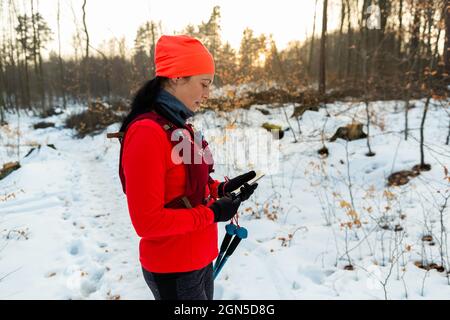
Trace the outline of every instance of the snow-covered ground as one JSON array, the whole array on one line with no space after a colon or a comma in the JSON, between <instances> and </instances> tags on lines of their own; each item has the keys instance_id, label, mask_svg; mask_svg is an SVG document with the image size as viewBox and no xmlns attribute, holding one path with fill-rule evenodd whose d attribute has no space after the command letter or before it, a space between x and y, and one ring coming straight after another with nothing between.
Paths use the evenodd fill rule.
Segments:
<instances>
[{"instance_id":1,"label":"snow-covered ground","mask_svg":"<svg viewBox=\"0 0 450 320\"><path fill-rule=\"evenodd\" d=\"M289 119L292 128L280 142L278 170L264 177L253 197L241 206L239 223L248 229L249 237L242 242L215 282L215 299L385 299L449 299L450 284L445 272L417 268L415 262L444 264L448 269L448 247L449 209L445 209L441 217L440 210L450 183L445 179L444 166L449 166L450 148L445 142L449 125L448 105L440 101L432 101L426 124L426 162L432 164L432 170L412 179L406 186L386 188L387 175L395 171L409 169L419 162L419 129L424 101L414 101L415 107L409 111L411 135L406 142L403 137L404 118L402 102L372 102L371 148L377 155L366 158L366 140L325 142L330 154L328 158L321 158L316 151L322 147L321 132L324 127L326 139L333 135L337 128L354 120L365 121L365 106L360 103L334 103L327 106L330 117L324 112L306 112L300 122L302 134L295 119ZM33 130L32 124L42 120L24 115L20 116L20 160L22 167L0 182L0 299L154 299L143 279L138 259L138 239L131 224L118 176L119 141L106 139L106 132L117 131L118 124L110 126L103 134L82 139L72 138L74 132L61 126L68 113L44 119L57 123L55 128ZM263 136L262 123L268 122L288 127L285 114L292 115L293 105L287 105L285 109L255 106L247 110L215 114L209 111L195 116L193 122L208 138L215 155L216 167L215 178L231 177L251 169L262 169L253 162L224 161L222 149L225 145L217 129L225 128L246 129L247 137ZM18 159L16 144L17 115L8 114L9 126L0 128L0 164ZM238 161L253 151L252 145L243 143L235 152ZM24 157L33 143L42 144L41 148ZM221 222L219 240L223 237L225 224ZM265 116L256 108L270 110L270 115ZM423 235L432 235L432 241L422 241ZM45 145L54 143L56 150ZM354 270L345 270L350 263ZM441 230L441 220L447 229ZM293 132L299 142L294 143Z\"/></svg>"}]
</instances>

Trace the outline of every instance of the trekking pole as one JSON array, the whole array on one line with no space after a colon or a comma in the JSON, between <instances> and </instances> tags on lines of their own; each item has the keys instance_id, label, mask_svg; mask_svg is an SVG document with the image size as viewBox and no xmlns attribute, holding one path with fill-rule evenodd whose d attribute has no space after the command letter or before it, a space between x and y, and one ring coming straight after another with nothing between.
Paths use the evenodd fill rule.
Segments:
<instances>
[{"instance_id":1,"label":"trekking pole","mask_svg":"<svg viewBox=\"0 0 450 320\"><path fill-rule=\"evenodd\" d=\"M226 233L223 240L221 245L219 254L216 260L213 270L215 271L220 264L220 262L223 256L226 251L231 240L234 235L237 228L237 226L232 223L226 225L225 230L226 228Z\"/></svg>"},{"instance_id":2,"label":"trekking pole","mask_svg":"<svg viewBox=\"0 0 450 320\"><path fill-rule=\"evenodd\" d=\"M214 279L217 279L216 278L225 264L226 262L233 253L239 244L241 240L247 238L248 234L248 233L247 229L243 227L240 227L235 230L235 237L234 237L225 253L224 257L222 259L219 263L218 267L214 270Z\"/></svg>"},{"instance_id":3,"label":"trekking pole","mask_svg":"<svg viewBox=\"0 0 450 320\"><path fill-rule=\"evenodd\" d=\"M248 237L248 232L246 228L240 227L238 221L236 227L232 222L226 226L226 234L221 245L220 252L213 269L214 275L214 280L216 278L225 264L228 259L233 253L239 244L241 240ZM240 190L237 192L231 192L230 195L232 199L241 198L241 192ZM258 180L265 176L261 174L250 181L249 180L250 185L254 185Z\"/></svg>"},{"instance_id":4,"label":"trekking pole","mask_svg":"<svg viewBox=\"0 0 450 320\"><path fill-rule=\"evenodd\" d=\"M238 227L231 222L230 224L226 225L225 230L226 228L226 233L223 240L221 245L219 254L214 265L213 270L214 271L216 271L220 264L224 254L226 252L231 240L235 234L236 230ZM229 194L232 199L235 199L239 196L234 193L229 193Z\"/></svg>"}]
</instances>

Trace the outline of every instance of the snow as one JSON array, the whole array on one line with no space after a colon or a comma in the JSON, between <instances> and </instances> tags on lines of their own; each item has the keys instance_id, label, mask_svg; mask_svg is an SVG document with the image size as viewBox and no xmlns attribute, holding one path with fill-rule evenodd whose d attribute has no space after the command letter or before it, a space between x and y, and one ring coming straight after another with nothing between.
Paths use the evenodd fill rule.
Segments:
<instances>
[{"instance_id":1,"label":"snow","mask_svg":"<svg viewBox=\"0 0 450 320\"><path fill-rule=\"evenodd\" d=\"M268 106L253 106L249 109L217 114L210 111L196 115L191 122L206 135L215 156L215 178L232 177L251 169L267 172L254 195L241 206L239 223L248 229L249 237L242 242L215 282L215 299L449 299L450 287L445 272L421 269L413 264L420 261L440 263L441 231L439 209L449 184L444 178L444 166L449 166L450 147L444 144L449 124L448 102L431 100L425 131L426 161L433 169L414 178L406 186L386 188L387 176L397 170L408 170L419 161L419 131L424 101L411 101L415 106L409 113L410 138L405 142L403 132L404 122L403 103L398 101L372 102L369 107L374 112L370 143L375 157L366 157L366 140L325 142L331 155L323 160L316 152L322 146L320 132L324 127L327 140L339 127L353 121L365 122L365 104L355 102L338 102L327 105L328 117L323 109L318 112L306 111L301 120L301 135L295 119L288 118L292 127L281 141L273 141L279 162L273 171L261 166L266 155L253 139L267 134L261 126L265 121L288 128L284 110L289 117L295 106L286 104L285 109ZM44 119L56 123L54 128L33 130L32 125L43 120L22 113L19 120L16 115L7 114L8 127L0 128L0 164L17 160L16 130L19 123L21 136L20 161L22 167L0 181L0 299L154 299L143 278L138 258L138 238L131 224L118 175L119 142L106 138L106 132L117 131L119 124L112 125L101 134L83 139L73 139L74 131L62 127L65 117L83 108L79 106L73 106L60 115ZM223 129L233 123L236 129L227 132L245 132L236 138L241 142L249 138L248 146L229 150L223 140ZM362 226L347 229L343 224L352 221L343 202L351 204L349 177L355 210ZM390 226L401 225L403 230L399 232L380 228L384 223ZM349 262L345 252L346 242L354 271L343 269ZM435 245L423 242L421 236L432 233ZM449 235L448 207L444 213L445 235ZM219 225L219 239L223 239L225 223ZM25 154L36 144L43 145L24 158ZM248 159L254 152L258 153L257 162ZM271 115L265 116L257 108L267 109ZM54 143L56 150L45 145ZM449 241L444 237L444 250ZM448 265L448 253L443 264ZM294 143L293 132L299 141Z\"/></svg>"}]
</instances>

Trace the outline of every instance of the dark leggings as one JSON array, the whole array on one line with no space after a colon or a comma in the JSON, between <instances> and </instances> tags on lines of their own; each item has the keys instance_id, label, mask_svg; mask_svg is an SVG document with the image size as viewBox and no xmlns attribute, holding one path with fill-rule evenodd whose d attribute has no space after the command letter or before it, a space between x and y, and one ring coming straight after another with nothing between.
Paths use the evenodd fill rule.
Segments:
<instances>
[{"instance_id":1,"label":"dark leggings","mask_svg":"<svg viewBox=\"0 0 450 320\"><path fill-rule=\"evenodd\" d=\"M152 292L154 296L155 300L212 300L214 292L213 273L213 266L212 263L207 266L199 270L177 273L155 273L147 271L143 268L144 279Z\"/></svg>"}]
</instances>

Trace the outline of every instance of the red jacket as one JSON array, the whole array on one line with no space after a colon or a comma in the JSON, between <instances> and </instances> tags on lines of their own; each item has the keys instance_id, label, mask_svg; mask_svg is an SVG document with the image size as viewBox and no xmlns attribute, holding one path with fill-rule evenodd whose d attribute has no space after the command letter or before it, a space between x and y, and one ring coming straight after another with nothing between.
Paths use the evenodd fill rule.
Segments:
<instances>
[{"instance_id":1,"label":"red jacket","mask_svg":"<svg viewBox=\"0 0 450 320\"><path fill-rule=\"evenodd\" d=\"M174 164L171 158L172 145L162 127L154 121L149 119L144 119L134 123L129 127L125 136L122 159L123 172L126 178L126 192L129 211L132 223L137 233L141 237L140 246L140 262L147 271L160 273L183 272L201 269L213 261L218 256L218 238L217 223L214 223L214 215L211 209L203 205L199 205L191 209L175 209L163 208L165 204L183 195L185 191L186 179L185 164ZM210 184L205 193L217 198L217 187L219 182L210 178Z\"/></svg>"}]
</instances>

